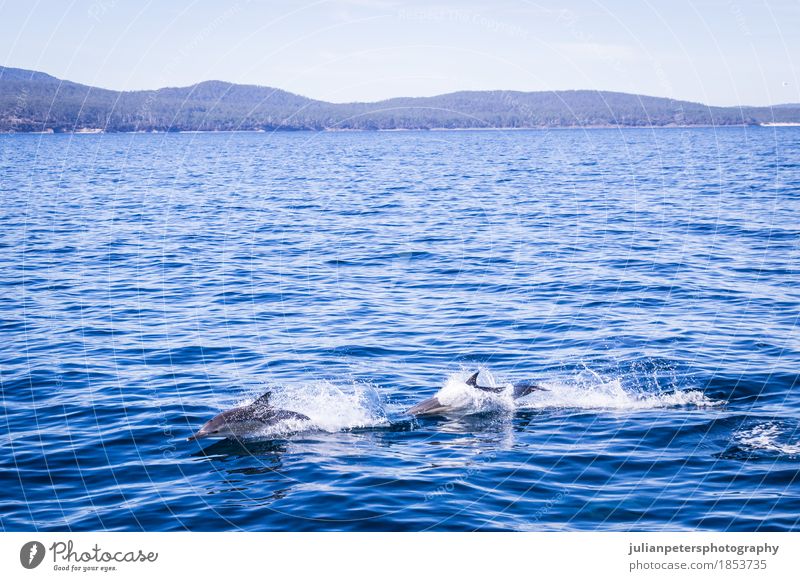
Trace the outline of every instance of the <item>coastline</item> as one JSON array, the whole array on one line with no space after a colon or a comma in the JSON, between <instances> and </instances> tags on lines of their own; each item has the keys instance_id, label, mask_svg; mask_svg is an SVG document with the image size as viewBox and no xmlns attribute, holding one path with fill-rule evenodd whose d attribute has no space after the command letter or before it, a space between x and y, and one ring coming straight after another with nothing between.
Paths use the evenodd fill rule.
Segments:
<instances>
[{"instance_id":1,"label":"coastline","mask_svg":"<svg viewBox=\"0 0 800 581\"><path fill-rule=\"evenodd\" d=\"M615 129L620 130L703 129L800 127L800 123L786 122L762 123L712 125L708 124L635 126L631 125L565 125L522 127L438 127L405 129L407 128L375 129L339 129L335 128L313 129L302 128L296 129L271 129L213 130L149 131L107 131L97 128L83 128L72 131L55 131L51 129L43 131L0 131L0 135L93 135L116 134L132 135L139 134L159 135L168 134L222 134L245 133L372 133L413 132L490 131L527 131Z\"/></svg>"}]
</instances>

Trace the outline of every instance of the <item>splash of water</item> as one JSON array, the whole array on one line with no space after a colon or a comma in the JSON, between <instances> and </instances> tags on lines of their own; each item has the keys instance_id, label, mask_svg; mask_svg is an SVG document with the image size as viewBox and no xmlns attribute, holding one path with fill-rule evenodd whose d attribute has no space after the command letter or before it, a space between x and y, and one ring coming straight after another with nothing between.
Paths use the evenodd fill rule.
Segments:
<instances>
[{"instance_id":1,"label":"splash of water","mask_svg":"<svg viewBox=\"0 0 800 581\"><path fill-rule=\"evenodd\" d=\"M518 408L525 409L558 408L638 410L687 406L706 407L720 405L725 402L712 400L698 390L676 391L661 393L642 392L626 389L619 378L586 382L580 378L558 382L545 382L541 384L548 391L536 393L535 397L526 398L518 403Z\"/></svg>"},{"instance_id":2,"label":"splash of water","mask_svg":"<svg viewBox=\"0 0 800 581\"><path fill-rule=\"evenodd\" d=\"M688 406L705 407L720 405L726 402L712 400L698 390L654 392L624 387L621 378L606 378L587 368L573 377L558 381L541 382L546 391L538 391L518 400L513 399L513 384L498 381L488 369L481 369L480 384L490 387L505 387L498 393L479 390L466 384L471 371L462 371L451 374L435 396L455 414L478 414L540 409L639 410ZM385 427L391 424L379 392L372 384L354 381L345 383L320 380L311 383L272 387L271 403L274 407L298 412L307 416L310 420L288 419L265 428L252 435L259 438L274 437L311 429L333 432L352 429Z\"/></svg>"},{"instance_id":3,"label":"splash of water","mask_svg":"<svg viewBox=\"0 0 800 581\"><path fill-rule=\"evenodd\" d=\"M588 409L639 410L687 406L706 407L721 405L726 402L711 399L698 390L673 391L665 392L626 388L621 378L606 378L587 368L575 376L561 380L548 381L539 383L547 391L538 391L518 400L513 400L511 384L498 382L488 370L481 369L480 384L492 387L505 386L505 390L497 394L477 390L464 383L470 372L461 372L452 374L436 396L442 403L451 407L457 412L473 413L554 408L571 409Z\"/></svg>"},{"instance_id":4,"label":"splash of water","mask_svg":"<svg viewBox=\"0 0 800 581\"><path fill-rule=\"evenodd\" d=\"M800 454L800 441L787 441L793 432L787 433L787 429L775 422L759 423L747 429L742 430L734 434L734 439L741 450L752 452L764 452L788 455L794 456Z\"/></svg>"},{"instance_id":5,"label":"splash of water","mask_svg":"<svg viewBox=\"0 0 800 581\"><path fill-rule=\"evenodd\" d=\"M515 407L510 384L498 384L492 374L487 370L481 370L480 380L482 385L490 387L507 387L503 392L495 393L478 390L466 384L467 379L471 373L467 372L452 373L442 388L434 396L443 404L451 408L454 412L473 413L512 411Z\"/></svg>"},{"instance_id":6,"label":"splash of water","mask_svg":"<svg viewBox=\"0 0 800 581\"><path fill-rule=\"evenodd\" d=\"M335 383L324 379L307 384L282 386L272 388L273 394L270 402L274 407L298 412L307 416L309 420L289 419L273 427L268 428L266 432L287 432L314 429L330 432L359 428L381 427L389 424L382 400L378 391L373 385L361 382ZM259 432L260 436L266 434Z\"/></svg>"}]
</instances>

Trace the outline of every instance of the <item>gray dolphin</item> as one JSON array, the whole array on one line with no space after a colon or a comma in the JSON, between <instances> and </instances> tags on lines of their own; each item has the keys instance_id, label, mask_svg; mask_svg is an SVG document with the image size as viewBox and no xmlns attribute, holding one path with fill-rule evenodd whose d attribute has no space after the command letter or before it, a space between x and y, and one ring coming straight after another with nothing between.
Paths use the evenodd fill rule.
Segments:
<instances>
[{"instance_id":1,"label":"gray dolphin","mask_svg":"<svg viewBox=\"0 0 800 581\"><path fill-rule=\"evenodd\" d=\"M277 409L270 406L269 401L272 392L267 392L247 406L230 409L219 414L206 423L192 436L187 440L194 440L206 437L231 438L237 439L255 433L267 426L273 425L286 420L310 420L307 416L293 411Z\"/></svg>"},{"instance_id":2,"label":"gray dolphin","mask_svg":"<svg viewBox=\"0 0 800 581\"><path fill-rule=\"evenodd\" d=\"M453 411L450 407L444 404L437 397L432 397L419 403L407 410L406 414L417 416L424 416L441 415ZM540 386L531 381L522 381L512 385L513 390L512 395L514 399L523 397L535 391L548 391L547 389ZM469 386L482 391L498 394L505 391L508 387L491 387L478 385L477 380L480 372L475 372L465 383Z\"/></svg>"}]
</instances>

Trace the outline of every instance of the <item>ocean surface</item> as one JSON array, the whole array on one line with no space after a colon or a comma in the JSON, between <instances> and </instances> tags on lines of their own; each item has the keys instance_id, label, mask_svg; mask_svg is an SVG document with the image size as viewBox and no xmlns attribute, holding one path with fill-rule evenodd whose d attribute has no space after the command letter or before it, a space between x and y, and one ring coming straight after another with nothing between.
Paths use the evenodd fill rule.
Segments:
<instances>
[{"instance_id":1,"label":"ocean surface","mask_svg":"<svg viewBox=\"0 0 800 581\"><path fill-rule=\"evenodd\" d=\"M54 531L295 530L798 530L800 509L800 128L663 129L514 131L42 135L0 135L0 529ZM242 441L186 439L220 410L247 403L269 389L276 405L310 417L303 429L258 433ZM442 418L410 419L403 410L441 390L468 403L467 411ZM482 385L535 379L548 389L518 400L473 391L463 380L480 368Z\"/></svg>"}]
</instances>

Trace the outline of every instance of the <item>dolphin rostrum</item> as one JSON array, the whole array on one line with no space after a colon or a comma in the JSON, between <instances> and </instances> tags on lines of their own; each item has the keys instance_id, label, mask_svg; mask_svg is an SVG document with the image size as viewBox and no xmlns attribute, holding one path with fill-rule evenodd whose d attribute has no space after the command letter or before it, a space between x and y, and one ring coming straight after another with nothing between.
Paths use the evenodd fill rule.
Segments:
<instances>
[{"instance_id":1,"label":"dolphin rostrum","mask_svg":"<svg viewBox=\"0 0 800 581\"><path fill-rule=\"evenodd\" d=\"M407 410L406 414L417 416L428 416L445 414L454 410L449 406L442 403L438 398L434 396L419 403ZM535 391L548 391L547 389L540 386L531 381L522 381L512 385L512 395L514 399L523 397ZM480 372L476 372L464 383L471 387L486 392L499 394L507 390L507 386L491 387L478 385L477 380Z\"/></svg>"},{"instance_id":2,"label":"dolphin rostrum","mask_svg":"<svg viewBox=\"0 0 800 581\"><path fill-rule=\"evenodd\" d=\"M235 439L255 433L264 428L288 420L309 420L310 418L297 412L273 408L269 403L271 392L267 392L247 406L230 409L219 414L203 425L189 440L194 440L206 437L231 438Z\"/></svg>"}]
</instances>

